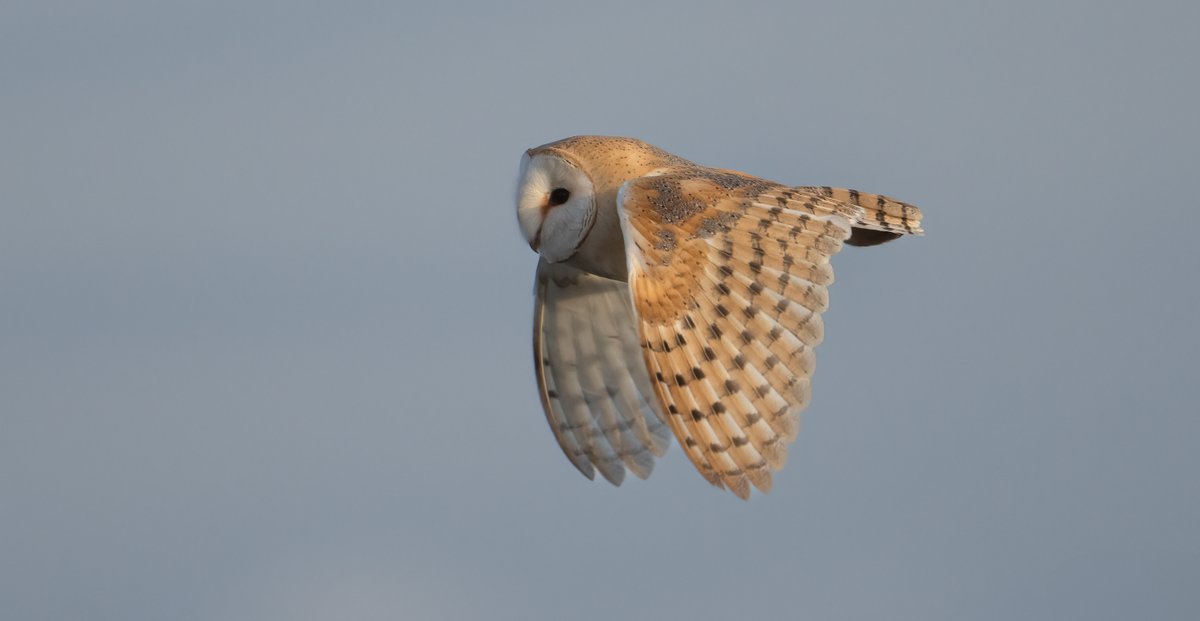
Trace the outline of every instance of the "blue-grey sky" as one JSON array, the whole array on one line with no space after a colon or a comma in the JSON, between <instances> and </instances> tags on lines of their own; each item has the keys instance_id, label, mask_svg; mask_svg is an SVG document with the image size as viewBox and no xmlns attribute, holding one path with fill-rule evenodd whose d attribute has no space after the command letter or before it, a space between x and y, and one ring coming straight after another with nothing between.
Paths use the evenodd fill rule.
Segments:
<instances>
[{"instance_id":1,"label":"blue-grey sky","mask_svg":"<svg viewBox=\"0 0 1200 621\"><path fill-rule=\"evenodd\" d=\"M1196 404L1198 281L1200 133L1196 2L531 3L514 7L456 2L422 9L392 2L116 2L6 2L0 10L0 609L3 619L209 621L327 619L1194 619L1200 617L1200 410ZM744 502L706 485L675 446L648 481L588 482L562 457L539 411L530 358L533 255L517 233L512 195L522 149L580 132L637 136L693 160L799 184L843 185L890 194L924 208L927 237L842 252L805 426L772 493Z\"/></svg>"}]
</instances>

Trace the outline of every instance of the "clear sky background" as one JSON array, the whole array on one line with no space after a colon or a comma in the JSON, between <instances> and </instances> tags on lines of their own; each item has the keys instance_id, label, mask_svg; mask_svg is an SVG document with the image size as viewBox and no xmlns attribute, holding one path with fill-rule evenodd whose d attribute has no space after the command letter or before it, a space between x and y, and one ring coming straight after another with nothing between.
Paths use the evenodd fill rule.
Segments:
<instances>
[{"instance_id":1,"label":"clear sky background","mask_svg":"<svg viewBox=\"0 0 1200 621\"><path fill-rule=\"evenodd\" d=\"M391 2L6 2L0 10L0 618L17 620L598 619L1200 619L1200 409L1197 405L1200 133L1196 2L634 3L445 4L435 10ZM530 355L533 256L516 229L512 190L522 149L581 132L636 136L696 161L799 184L843 185L890 194L924 208L927 237L841 253L806 425L771 493L745 502L708 487L675 446L649 479L614 487L582 478L558 451L537 404Z\"/></svg>"}]
</instances>

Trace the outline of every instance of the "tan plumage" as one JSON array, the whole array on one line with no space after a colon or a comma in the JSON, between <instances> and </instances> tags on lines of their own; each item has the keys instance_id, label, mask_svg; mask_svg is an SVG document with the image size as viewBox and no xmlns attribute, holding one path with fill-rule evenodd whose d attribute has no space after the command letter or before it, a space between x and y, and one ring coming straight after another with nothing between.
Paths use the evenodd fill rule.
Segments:
<instances>
[{"instance_id":1,"label":"tan plumage","mask_svg":"<svg viewBox=\"0 0 1200 621\"><path fill-rule=\"evenodd\" d=\"M544 409L562 449L589 479L597 468L611 483L620 484L626 467L644 479L666 447L665 421L696 468L711 483L747 499L751 486L768 492L773 471L782 467L799 428L799 415L811 398L811 380L833 273L828 260L846 244L872 245L922 231L919 209L887 197L839 188L785 185L733 171L703 167L634 139L582 136L531 149L523 162L517 210L526 239L540 252L535 320L535 358Z\"/></svg>"}]
</instances>

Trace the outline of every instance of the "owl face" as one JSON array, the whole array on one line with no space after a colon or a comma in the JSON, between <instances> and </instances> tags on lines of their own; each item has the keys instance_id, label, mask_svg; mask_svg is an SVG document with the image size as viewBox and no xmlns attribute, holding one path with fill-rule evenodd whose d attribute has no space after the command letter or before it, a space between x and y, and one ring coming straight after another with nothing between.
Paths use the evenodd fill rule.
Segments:
<instances>
[{"instance_id":1,"label":"owl face","mask_svg":"<svg viewBox=\"0 0 1200 621\"><path fill-rule=\"evenodd\" d=\"M532 248L549 262L562 262L575 254L594 226L596 218L595 192L591 178L577 164L553 150L543 150L532 154L527 151L521 161L516 200L518 220L523 235Z\"/></svg>"}]
</instances>

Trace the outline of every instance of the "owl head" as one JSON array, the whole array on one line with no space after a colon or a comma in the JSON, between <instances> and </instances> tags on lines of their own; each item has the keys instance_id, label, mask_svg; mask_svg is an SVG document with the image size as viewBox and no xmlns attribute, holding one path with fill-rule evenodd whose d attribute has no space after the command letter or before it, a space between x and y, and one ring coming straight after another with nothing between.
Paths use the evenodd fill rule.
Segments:
<instances>
[{"instance_id":1,"label":"owl head","mask_svg":"<svg viewBox=\"0 0 1200 621\"><path fill-rule=\"evenodd\" d=\"M516 200L518 219L521 231L529 245L549 262L563 261L574 255L587 237L596 221L595 193L592 180L577 160L565 152L557 149L539 147L526 151L521 161Z\"/></svg>"}]
</instances>

